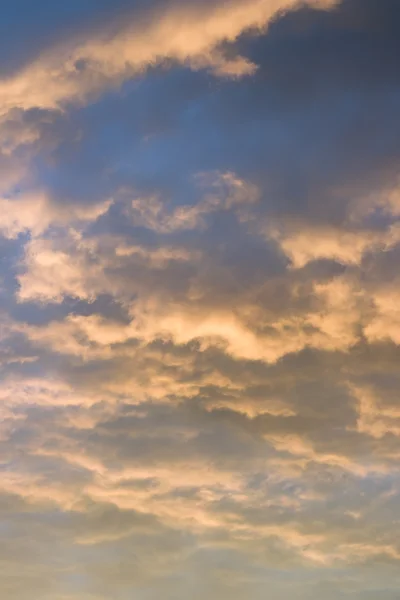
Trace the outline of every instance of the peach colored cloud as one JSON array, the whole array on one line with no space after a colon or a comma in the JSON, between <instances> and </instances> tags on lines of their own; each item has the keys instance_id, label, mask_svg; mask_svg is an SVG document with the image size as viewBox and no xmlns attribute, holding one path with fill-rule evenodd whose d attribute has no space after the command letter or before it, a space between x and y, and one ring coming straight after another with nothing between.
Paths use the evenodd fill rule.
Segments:
<instances>
[{"instance_id":1,"label":"peach colored cloud","mask_svg":"<svg viewBox=\"0 0 400 600\"><path fill-rule=\"evenodd\" d=\"M231 172L217 173L198 173L195 181L200 188L204 190L203 196L199 202L191 205L182 205L169 211L164 198L155 195L148 197L136 197L132 200L130 209L126 210L133 223L138 226L143 226L161 233L171 233L182 230L201 229L206 228L206 220L209 215L218 211L236 210L239 218L242 211L258 202L260 198L260 190L252 183L241 179Z\"/></svg>"},{"instance_id":2,"label":"peach colored cloud","mask_svg":"<svg viewBox=\"0 0 400 600\"><path fill-rule=\"evenodd\" d=\"M195 68L208 66L220 75L241 76L253 72L254 66L238 56L232 60L224 59L216 49L222 41L234 41L245 29L265 27L278 11L290 9L296 5L295 0L231 0L222 2L182 6L171 5L166 9L130 19L128 14L118 31L109 31L104 27L89 39L81 38L49 50L18 73L0 81L0 115L4 116L15 108L26 110L32 108L57 109L70 102L82 102L92 94L119 84L153 65L169 59L190 64ZM319 0L316 4L329 8L335 4L335 0Z\"/></svg>"},{"instance_id":3,"label":"peach colored cloud","mask_svg":"<svg viewBox=\"0 0 400 600\"><path fill-rule=\"evenodd\" d=\"M51 201L46 194L40 193L28 193L17 196L5 198L0 198L0 232L8 238L15 238L21 233L29 232L33 237L41 235L51 226L61 226L65 227L69 225L94 221L106 213L111 205L111 201L102 202L92 206L82 206L65 203L58 205Z\"/></svg>"},{"instance_id":4,"label":"peach colored cloud","mask_svg":"<svg viewBox=\"0 0 400 600\"><path fill-rule=\"evenodd\" d=\"M362 229L350 229L346 227L334 227L330 225L313 225L306 222L298 221L299 222L284 223L279 227L272 227L268 235L278 243L282 251L290 260L293 268L302 268L310 262L323 259L336 261L345 265L359 265L364 255L373 252L389 250L400 242L400 230L395 226L390 227L388 231L378 231Z\"/></svg>"},{"instance_id":5,"label":"peach colored cloud","mask_svg":"<svg viewBox=\"0 0 400 600\"><path fill-rule=\"evenodd\" d=\"M357 402L358 419L357 420L357 430L362 433L365 433L377 439L380 439L389 434L400 436L400 407L397 402L397 394L391 399L380 395L379 391L367 386L358 385L351 385L350 389Z\"/></svg>"},{"instance_id":6,"label":"peach colored cloud","mask_svg":"<svg viewBox=\"0 0 400 600\"><path fill-rule=\"evenodd\" d=\"M370 342L383 342L389 340L400 346L400 318L399 314L400 292L399 282L394 281L390 284L384 284L376 288L371 294L371 299L375 309L373 317L365 328L365 335Z\"/></svg>"}]
</instances>

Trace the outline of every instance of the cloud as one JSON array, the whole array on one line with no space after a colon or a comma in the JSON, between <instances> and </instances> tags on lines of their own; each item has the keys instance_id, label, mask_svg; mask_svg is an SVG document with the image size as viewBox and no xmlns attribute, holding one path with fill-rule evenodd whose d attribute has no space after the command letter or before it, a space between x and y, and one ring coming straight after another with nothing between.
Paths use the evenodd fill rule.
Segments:
<instances>
[{"instance_id":1,"label":"cloud","mask_svg":"<svg viewBox=\"0 0 400 600\"><path fill-rule=\"evenodd\" d=\"M59 249L55 249L52 240L35 239L29 242L26 247L24 261L27 271L19 276L19 282L20 286L18 296L21 301L33 300L51 302L60 302L65 295L89 300L95 297L96 292L99 288L101 277L101 269L95 264L91 265L85 264L85 255L72 257L69 253ZM94 288L90 289L89 271L92 273L92 284ZM79 233L75 238L79 245Z\"/></svg>"},{"instance_id":2,"label":"cloud","mask_svg":"<svg viewBox=\"0 0 400 600\"><path fill-rule=\"evenodd\" d=\"M12 198L4 198L0 199L0 209L4 215L0 225L0 229L6 237L13 238L22 233L28 232L33 236L37 236L44 233L51 226L65 226L69 224L94 221L101 216L105 214L111 205L111 201L106 201L100 204L93 206L56 206L44 193L37 193L35 194L25 194Z\"/></svg>"},{"instance_id":3,"label":"cloud","mask_svg":"<svg viewBox=\"0 0 400 600\"><path fill-rule=\"evenodd\" d=\"M298 222L275 227L269 234L272 239L276 240L295 268L302 268L311 261L324 259L333 260L345 265L359 265L365 254L379 250L384 251L398 244L400 238L397 227L393 226L389 231L369 230L348 230L344 227L336 229L328 226L313 226L307 223Z\"/></svg>"},{"instance_id":4,"label":"cloud","mask_svg":"<svg viewBox=\"0 0 400 600\"><path fill-rule=\"evenodd\" d=\"M395 399L383 398L379 398L379 392L373 389L358 387L354 387L352 391L358 402L358 408L359 416L357 422L357 426L358 430L378 439L389 434L400 435L400 411Z\"/></svg>"},{"instance_id":5,"label":"cloud","mask_svg":"<svg viewBox=\"0 0 400 600\"><path fill-rule=\"evenodd\" d=\"M400 552L397 527L400 490L399 334L398 121L398 8L393 0L351 0L299 3L278 0L179 2L70 2L64 22L54 5L33 15L25 0L15 0L26 35L19 51L10 41L10 58L0 61L0 305L0 528L4 542L0 551L0 595L15 600L83 600L175 598L263 599L267 588L272 599L397 599Z\"/></svg>"},{"instance_id":6,"label":"cloud","mask_svg":"<svg viewBox=\"0 0 400 600\"><path fill-rule=\"evenodd\" d=\"M243 30L255 27L263 27L278 11L293 7L293 1L256 0L249 4L237 1L224 5L204 5L203 9L194 5L185 9L179 8L163 11L148 18L144 15L139 18L140 24L134 23L125 25L116 35L106 29L89 40L78 42L75 47L64 47L44 54L21 72L3 81L0 87L0 111L3 115L14 108L34 108L52 109L59 108L66 102L81 101L90 94L110 85L114 85L144 70L150 65L168 59L184 62L199 61L201 65L213 66L214 58L212 50L225 40L233 41ZM216 65L218 74L249 74L249 63L244 60L224 61L217 54ZM332 1L326 0L326 6L332 5ZM228 9L229 19L225 18Z\"/></svg>"},{"instance_id":7,"label":"cloud","mask_svg":"<svg viewBox=\"0 0 400 600\"><path fill-rule=\"evenodd\" d=\"M133 198L131 205L131 217L135 225L147 227L161 233L170 233L176 231L202 228L206 226L206 217L216 212L236 209L240 219L241 211L259 200L259 191L255 185L240 179L231 172L224 173L203 173L197 174L196 179L201 188L211 190L195 204L178 206L168 213L166 201L155 196L144 198Z\"/></svg>"},{"instance_id":8,"label":"cloud","mask_svg":"<svg viewBox=\"0 0 400 600\"><path fill-rule=\"evenodd\" d=\"M365 333L368 339L373 342L378 341L391 340L396 344L400 344L398 313L397 309L399 296L399 292L396 284L390 286L384 285L373 294L373 301L376 308L376 312L373 318L366 328Z\"/></svg>"}]
</instances>

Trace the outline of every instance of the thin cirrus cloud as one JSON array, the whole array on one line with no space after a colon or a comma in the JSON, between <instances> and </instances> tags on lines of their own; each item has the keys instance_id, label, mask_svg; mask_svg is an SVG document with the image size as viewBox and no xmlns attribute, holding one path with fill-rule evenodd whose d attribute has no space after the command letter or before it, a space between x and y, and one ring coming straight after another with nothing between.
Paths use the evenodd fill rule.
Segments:
<instances>
[{"instance_id":1,"label":"thin cirrus cloud","mask_svg":"<svg viewBox=\"0 0 400 600\"><path fill-rule=\"evenodd\" d=\"M12 600L197 599L280 599L397 599L399 586L400 411L398 402L400 345L399 218L398 41L400 14L395 0L173 2L71 2L68 10L38 7L35 16L23 0L17 20L15 6L5 10L19 43L3 33L9 56L0 61L0 532L0 594Z\"/></svg>"}]
</instances>

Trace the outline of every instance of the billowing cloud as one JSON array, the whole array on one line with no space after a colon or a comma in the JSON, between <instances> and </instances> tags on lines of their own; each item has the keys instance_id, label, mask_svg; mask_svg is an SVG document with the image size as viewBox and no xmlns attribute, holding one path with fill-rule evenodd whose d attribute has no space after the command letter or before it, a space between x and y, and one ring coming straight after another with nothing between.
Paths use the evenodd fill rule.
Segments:
<instances>
[{"instance_id":1,"label":"billowing cloud","mask_svg":"<svg viewBox=\"0 0 400 600\"><path fill-rule=\"evenodd\" d=\"M66 225L81 221L85 222L95 220L107 211L111 203L106 201L96 206L66 206L54 207L44 194L38 193L31 195L24 195L20 197L8 198L0 199L0 209L3 214L0 225L3 235L10 238L16 237L20 234L29 232L32 236L36 236L42 233L51 226Z\"/></svg>"},{"instance_id":2,"label":"billowing cloud","mask_svg":"<svg viewBox=\"0 0 400 600\"><path fill-rule=\"evenodd\" d=\"M0 110L3 115L15 108L29 109L34 108L52 109L59 108L63 103L85 99L87 95L111 84L119 83L156 63L166 60L190 61L196 66L214 66L217 73L237 76L251 74L254 67L243 58L228 61L215 51L218 45L225 41L233 41L244 31L251 28L260 28L266 25L270 19L280 11L294 7L294 0L255 0L249 3L236 0L227 5L219 4L189 5L185 8L172 5L165 10L159 8L149 15L144 14L128 15L117 34L106 27L91 39L77 40L74 46L65 42L59 49L46 52L21 72L3 81L0 87ZM331 0L319 0L320 4L329 6L335 3Z\"/></svg>"},{"instance_id":3,"label":"billowing cloud","mask_svg":"<svg viewBox=\"0 0 400 600\"><path fill-rule=\"evenodd\" d=\"M348 230L344 227L336 229L328 226L311 226L307 223L295 222L282 227L276 227L271 229L268 236L277 241L282 250L290 260L295 268L302 268L309 262L317 260L332 260L345 265L358 265L366 254L379 250L383 252L397 245L400 240L399 230L396 225L387 230L382 231L376 230Z\"/></svg>"}]
</instances>

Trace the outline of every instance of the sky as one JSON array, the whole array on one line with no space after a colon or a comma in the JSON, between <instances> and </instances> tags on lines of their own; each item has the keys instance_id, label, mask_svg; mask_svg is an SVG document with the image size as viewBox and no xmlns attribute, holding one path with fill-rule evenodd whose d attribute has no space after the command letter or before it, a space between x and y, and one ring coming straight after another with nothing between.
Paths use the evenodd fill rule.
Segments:
<instances>
[{"instance_id":1,"label":"sky","mask_svg":"<svg viewBox=\"0 0 400 600\"><path fill-rule=\"evenodd\" d=\"M0 38L0 598L12 600L399 600L400 583L400 2L394 0L114 0L2 0Z\"/></svg>"}]
</instances>

